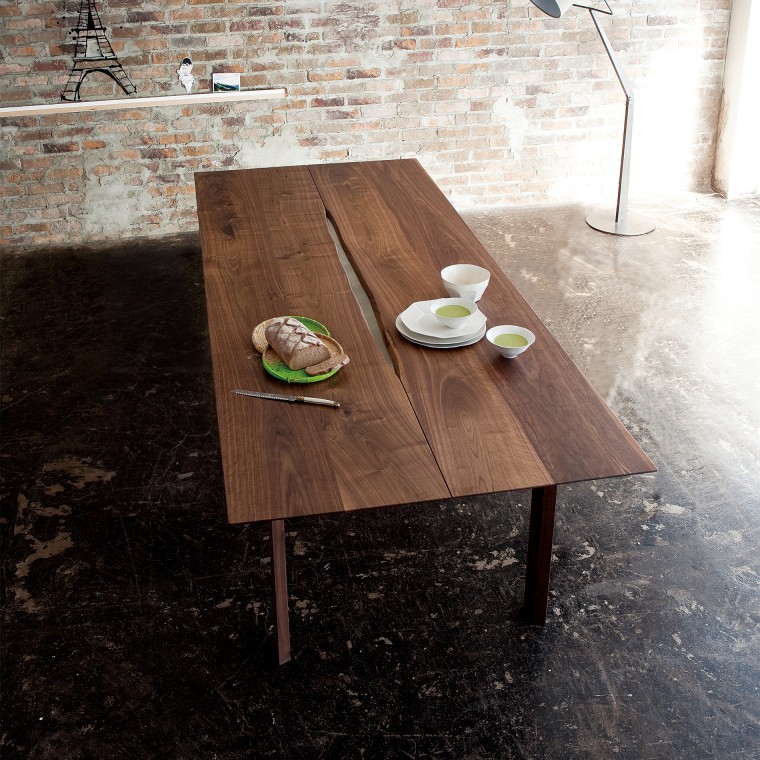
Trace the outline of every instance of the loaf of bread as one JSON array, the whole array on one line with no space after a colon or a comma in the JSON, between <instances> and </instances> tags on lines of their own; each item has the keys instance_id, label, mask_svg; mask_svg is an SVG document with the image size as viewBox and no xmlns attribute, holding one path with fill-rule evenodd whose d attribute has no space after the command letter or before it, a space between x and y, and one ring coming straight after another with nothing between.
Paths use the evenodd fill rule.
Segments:
<instances>
[{"instance_id":1,"label":"loaf of bread","mask_svg":"<svg viewBox=\"0 0 760 760\"><path fill-rule=\"evenodd\" d=\"M318 336L297 319L290 317L279 317L272 320L266 328L265 333L267 342L291 370L299 370L324 361L330 358L330 351Z\"/></svg>"}]
</instances>

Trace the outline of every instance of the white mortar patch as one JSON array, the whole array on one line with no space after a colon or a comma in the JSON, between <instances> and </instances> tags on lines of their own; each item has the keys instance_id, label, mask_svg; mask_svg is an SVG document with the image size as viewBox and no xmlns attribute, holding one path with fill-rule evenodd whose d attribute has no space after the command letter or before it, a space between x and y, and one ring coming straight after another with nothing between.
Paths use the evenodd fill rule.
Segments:
<instances>
[{"instance_id":1,"label":"white mortar patch","mask_svg":"<svg viewBox=\"0 0 760 760\"><path fill-rule=\"evenodd\" d=\"M494 115L502 122L505 128L507 140L506 143L516 160L520 161L520 154L524 144L529 122L524 110L516 106L509 101L506 94L495 102L493 110Z\"/></svg>"}]
</instances>

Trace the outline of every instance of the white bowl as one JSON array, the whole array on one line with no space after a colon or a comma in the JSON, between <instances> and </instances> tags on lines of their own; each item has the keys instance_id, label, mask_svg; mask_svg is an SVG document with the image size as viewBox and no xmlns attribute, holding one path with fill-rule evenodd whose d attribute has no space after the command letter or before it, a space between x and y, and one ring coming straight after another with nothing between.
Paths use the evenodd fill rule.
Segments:
<instances>
[{"instance_id":1,"label":"white bowl","mask_svg":"<svg viewBox=\"0 0 760 760\"><path fill-rule=\"evenodd\" d=\"M449 296L468 299L477 302L482 296L490 280L490 271L479 266L468 264L457 264L448 266L441 270L442 283Z\"/></svg>"},{"instance_id":2,"label":"white bowl","mask_svg":"<svg viewBox=\"0 0 760 760\"><path fill-rule=\"evenodd\" d=\"M513 325L501 325L490 328L486 333L486 337L490 344L505 358L513 358L525 351L535 342L535 335L529 330L525 328ZM526 341L524 345L504 346L495 342L498 337L503 335L507 335L518 336ZM523 343L519 340L515 340L514 343Z\"/></svg>"},{"instance_id":3,"label":"white bowl","mask_svg":"<svg viewBox=\"0 0 760 760\"><path fill-rule=\"evenodd\" d=\"M462 327L471 317L479 311L476 303L472 300L460 298L443 298L434 300L430 304L430 311L437 320L446 327L454 329ZM442 307L458 307L466 309L467 313L460 316L448 316L437 313Z\"/></svg>"}]
</instances>

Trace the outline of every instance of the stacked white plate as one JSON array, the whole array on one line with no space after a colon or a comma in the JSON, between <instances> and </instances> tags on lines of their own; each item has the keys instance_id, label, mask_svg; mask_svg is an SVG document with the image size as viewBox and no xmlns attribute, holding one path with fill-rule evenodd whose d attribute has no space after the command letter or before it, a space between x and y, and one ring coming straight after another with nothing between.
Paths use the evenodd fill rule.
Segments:
<instances>
[{"instance_id":1,"label":"stacked white plate","mask_svg":"<svg viewBox=\"0 0 760 760\"><path fill-rule=\"evenodd\" d=\"M478 311L467 320L462 327L454 329L443 326L435 317L430 310L432 300L413 303L397 317L396 326L401 335L412 343L432 348L453 348L466 346L476 343L486 334L486 317L482 312Z\"/></svg>"}]
</instances>

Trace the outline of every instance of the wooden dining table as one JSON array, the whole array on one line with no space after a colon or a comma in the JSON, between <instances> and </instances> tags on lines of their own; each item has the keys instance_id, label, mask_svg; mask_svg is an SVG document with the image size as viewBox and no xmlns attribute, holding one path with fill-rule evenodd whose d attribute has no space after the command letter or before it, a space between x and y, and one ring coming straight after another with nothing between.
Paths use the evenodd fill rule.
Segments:
<instances>
[{"instance_id":1,"label":"wooden dining table","mask_svg":"<svg viewBox=\"0 0 760 760\"><path fill-rule=\"evenodd\" d=\"M654 465L502 271L416 159L202 172L195 176L218 425L229 523L270 522L277 658L280 664L291 659L284 521L291 518L526 489L532 489L523 614L528 623L546 624L557 486L562 484L655 471ZM537 336L534 345L514 359L503 359L485 338L469 346L445 349L424 347L405 339L396 328L397 316L414 302L443 297L440 269L455 263L475 264L490 270L490 282L478 305L490 325L523 325ZM252 329L272 317L305 316L327 326L351 362L321 383L290 385L266 372L252 342ZM250 398L232 393L235 389L322 397L340 403L340 408Z\"/></svg>"}]
</instances>

